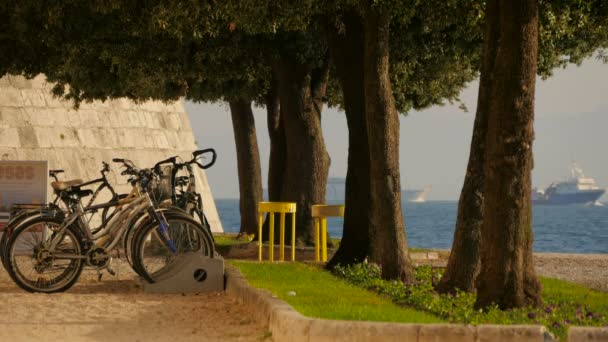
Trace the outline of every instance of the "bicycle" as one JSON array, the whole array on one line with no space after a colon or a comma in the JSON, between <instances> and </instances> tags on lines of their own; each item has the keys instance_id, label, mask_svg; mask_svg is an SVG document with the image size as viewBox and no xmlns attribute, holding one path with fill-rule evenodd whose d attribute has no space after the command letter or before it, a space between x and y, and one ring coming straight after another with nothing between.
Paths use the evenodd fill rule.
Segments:
<instances>
[{"instance_id":1,"label":"bicycle","mask_svg":"<svg viewBox=\"0 0 608 342\"><path fill-rule=\"evenodd\" d=\"M213 258L215 253L214 239L207 220L202 210L202 202L200 194L196 193L195 186L195 176L192 168L194 164L204 170L210 167L216 162L216 153L212 148L193 152L193 159L183 163L177 163L177 157L171 157L157 163L152 169L161 179L165 177L165 182L157 187L155 192L158 203L171 197L171 206L166 207L172 209L174 213L179 212L183 216L179 219L184 219L183 214L191 216L187 221L181 220L181 225L189 224L188 222L197 222L192 220L194 211L199 215L199 222L205 229L205 241L209 240L212 244L209 248L211 252L206 255ZM154 246L158 236L150 235L153 231L149 229L133 230L127 235L125 245L127 260L138 274L149 282L154 282L157 275L161 273L158 269L163 269L168 262L159 256ZM176 223L171 229L171 235L180 235L175 238L185 238L181 234L186 230ZM203 163L199 160L205 153L212 153L212 160L207 163ZM188 176L177 176L178 172L185 168L188 172ZM178 191L177 188L188 184L187 191ZM164 164L171 164L169 168L163 170ZM139 250L133 247L135 244L144 248ZM147 244L142 242L147 240Z\"/></svg>"},{"instance_id":2,"label":"bicycle","mask_svg":"<svg viewBox=\"0 0 608 342\"><path fill-rule=\"evenodd\" d=\"M212 241L206 237L206 230L196 222L179 211L167 209L163 211L157 210L149 195L149 191L156 175L149 169L139 170L127 159L113 159L114 162L122 163L126 169L120 174L129 176L134 189L129 197L110 203L96 206L118 206L113 216L99 232L93 234L84 215L81 198L92 194L92 190L83 190L77 184L64 189L60 184L54 184L53 189L61 191L61 199L68 205L70 212L63 220L41 216L33 218L19 225L8 238L6 252L7 271L16 284L27 291L51 293L67 290L77 281L85 264L98 270L107 269L112 275L113 271L109 267L111 260L110 254L129 229L140 229L148 234L137 235L147 237L134 246L138 252L133 255L133 259L137 261L144 278L153 280L152 275L165 269L177 255L200 250L202 254L213 258L214 248ZM152 241L156 250L152 255L155 260L161 255L162 262L153 268L146 268L148 257L141 252ZM146 213L145 217L141 216L142 211ZM132 224L136 218L138 223Z\"/></svg>"},{"instance_id":3,"label":"bicycle","mask_svg":"<svg viewBox=\"0 0 608 342\"><path fill-rule=\"evenodd\" d=\"M93 204L99 194L106 188L110 191L111 195L109 203L114 202L127 196L126 194L117 194L112 186L108 181L107 174L110 171L109 164L102 162L101 177L92 181L84 182L79 179L61 182L57 175L64 172L64 170L49 170L49 176L55 180L51 184L55 184L54 191L55 196L53 200L50 204L16 204L12 206L9 220L0 239L0 258L4 267L6 268L4 251L8 237L17 225L29 218L41 215L52 217L62 220L67 209L63 209L57 204L61 198L60 193L66 188L73 186L83 187L99 183L101 183L92 194L91 198L84 209L85 213L89 215L88 220L90 223L100 207L99 205L95 206ZM112 216L115 207L109 206L102 206L103 208L99 226L92 229L93 233L100 231Z\"/></svg>"},{"instance_id":4,"label":"bicycle","mask_svg":"<svg viewBox=\"0 0 608 342\"><path fill-rule=\"evenodd\" d=\"M162 174L161 165L171 163L170 178L171 183L170 187L172 191L171 196L172 204L184 210L194 217L196 215L200 223L212 234L210 225L203 211L202 195L196 192L195 175L192 166L195 165L204 170L209 168L215 164L217 155L214 149L208 147L208 149L193 151L191 161L180 163L177 162L177 157L172 157L156 164L153 170L158 174ZM211 161L207 163L203 163L198 160L207 153L211 153ZM185 169L188 176L177 176L178 172Z\"/></svg>"}]
</instances>

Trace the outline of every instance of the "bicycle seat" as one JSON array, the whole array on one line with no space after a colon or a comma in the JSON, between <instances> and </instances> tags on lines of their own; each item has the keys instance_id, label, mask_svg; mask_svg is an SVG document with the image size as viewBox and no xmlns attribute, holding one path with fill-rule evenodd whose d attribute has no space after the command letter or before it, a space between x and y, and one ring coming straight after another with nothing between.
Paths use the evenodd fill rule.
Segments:
<instances>
[{"instance_id":1,"label":"bicycle seat","mask_svg":"<svg viewBox=\"0 0 608 342\"><path fill-rule=\"evenodd\" d=\"M57 190L63 198L65 198L74 195L79 198L81 198L89 196L93 194L94 193L92 190L88 189L81 189L79 185L73 185L61 190Z\"/></svg>"},{"instance_id":2,"label":"bicycle seat","mask_svg":"<svg viewBox=\"0 0 608 342\"><path fill-rule=\"evenodd\" d=\"M52 188L57 191L62 191L70 187L79 185L83 183L84 182L80 179L74 179L76 180L64 181L60 181L52 182L51 185Z\"/></svg>"}]
</instances>

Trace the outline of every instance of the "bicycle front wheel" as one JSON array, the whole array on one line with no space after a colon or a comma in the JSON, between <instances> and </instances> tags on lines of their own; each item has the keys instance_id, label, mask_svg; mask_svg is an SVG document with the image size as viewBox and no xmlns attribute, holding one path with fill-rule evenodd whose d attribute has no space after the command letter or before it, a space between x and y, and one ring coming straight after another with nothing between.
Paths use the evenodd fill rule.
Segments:
<instances>
[{"instance_id":1,"label":"bicycle front wheel","mask_svg":"<svg viewBox=\"0 0 608 342\"><path fill-rule=\"evenodd\" d=\"M80 258L83 253L84 247L82 243L84 237L78 227L71 225L62 231L58 230L62 224L61 220L55 220L41 217L28 221L17 227L8 238L6 245L6 264L8 273L18 286L29 292L42 292L46 293L61 292L70 288L78 279L84 266L84 259ZM50 241L56 237L59 241L54 248L50 248Z\"/></svg>"},{"instance_id":2,"label":"bicycle front wheel","mask_svg":"<svg viewBox=\"0 0 608 342\"><path fill-rule=\"evenodd\" d=\"M135 271L146 280L153 284L159 276L170 269L172 265L179 257L189 253L197 253L206 257L212 258L214 254L214 245L206 229L193 219L184 215L182 216L173 216L167 218L168 224L164 232L160 225L155 223L147 226L138 231L133 250L133 266Z\"/></svg>"}]
</instances>

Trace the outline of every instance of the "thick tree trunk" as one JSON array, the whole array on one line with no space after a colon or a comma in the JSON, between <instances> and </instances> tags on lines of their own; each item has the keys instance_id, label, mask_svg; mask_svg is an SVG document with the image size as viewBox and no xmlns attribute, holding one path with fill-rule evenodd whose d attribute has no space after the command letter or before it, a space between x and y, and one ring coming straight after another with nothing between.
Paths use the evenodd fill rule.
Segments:
<instances>
[{"instance_id":1,"label":"thick tree trunk","mask_svg":"<svg viewBox=\"0 0 608 342\"><path fill-rule=\"evenodd\" d=\"M254 119L250 101L240 99L229 101L237 152L237 163L239 179L240 201L240 215L241 219L240 234L256 234L258 225L257 203L262 200L262 186L260 161Z\"/></svg>"},{"instance_id":2,"label":"thick tree trunk","mask_svg":"<svg viewBox=\"0 0 608 342\"><path fill-rule=\"evenodd\" d=\"M365 117L365 109L363 81L363 29L361 19L356 13L348 13L343 16L345 30L343 34L337 33L334 27L329 27L328 32L330 50L334 64L343 92L344 104L349 132L348 166L346 180L345 210L342 240L338 249L333 257L329 262L327 267L332 268L338 265L348 265L363 261L368 256L370 240L368 231L371 226L368 200L370 196L370 181L369 176L370 168L369 149Z\"/></svg>"},{"instance_id":3,"label":"thick tree trunk","mask_svg":"<svg viewBox=\"0 0 608 342\"><path fill-rule=\"evenodd\" d=\"M531 170L533 166L532 154L535 81L537 65L538 29L538 0L504 0L500 2L499 17L500 38L495 63L486 145L484 220L482 231L481 257L483 261L478 279L477 306L481 307L496 303L503 309L541 304L541 287L533 266L533 245L531 193Z\"/></svg>"},{"instance_id":4,"label":"thick tree trunk","mask_svg":"<svg viewBox=\"0 0 608 342\"><path fill-rule=\"evenodd\" d=\"M281 112L285 129L286 152L286 166L281 201L297 202L296 225L296 232L298 244L313 244L313 221L311 215L311 205L316 204L324 204L327 180L330 162L325 146L321 128L321 113L328 73L328 65L321 70L314 70L293 60L283 57L275 63L279 85L279 92ZM286 239L290 239L291 234L290 230L286 230Z\"/></svg>"},{"instance_id":5,"label":"thick tree trunk","mask_svg":"<svg viewBox=\"0 0 608 342\"><path fill-rule=\"evenodd\" d=\"M489 1L486 10L485 36L482 54L482 61L476 114L471 142L469 159L463 186L459 201L457 219L452 247L446 271L437 287L438 292L453 292L457 289L469 292L475 291L475 283L480 267L480 261L479 256L481 229L483 222L483 197L485 148L489 108L490 104L493 72L499 35L498 18L498 3L494 1Z\"/></svg>"},{"instance_id":6,"label":"thick tree trunk","mask_svg":"<svg viewBox=\"0 0 608 342\"><path fill-rule=\"evenodd\" d=\"M407 283L413 280L413 267L408 251L402 212L399 161L399 117L394 105L389 75L389 45L390 17L389 13L378 13L376 9L368 8L364 21L364 84L366 123L368 133L370 154L370 198L371 230L370 260L382 266L382 277L389 279L401 279Z\"/></svg>"}]
</instances>

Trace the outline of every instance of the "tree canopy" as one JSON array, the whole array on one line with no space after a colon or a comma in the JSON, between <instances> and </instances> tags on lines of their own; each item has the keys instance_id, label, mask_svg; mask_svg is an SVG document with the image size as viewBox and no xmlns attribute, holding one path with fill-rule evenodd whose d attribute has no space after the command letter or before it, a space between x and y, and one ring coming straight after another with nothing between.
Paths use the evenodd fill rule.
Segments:
<instances>
[{"instance_id":1,"label":"tree canopy","mask_svg":"<svg viewBox=\"0 0 608 342\"><path fill-rule=\"evenodd\" d=\"M0 74L22 74L31 77L43 72L51 82L56 82L55 93L78 102L92 100L125 97L139 101L151 99L172 100L185 96L196 101L210 101L240 98L262 102L279 70L281 105L291 117L289 124L302 119L301 125L285 129L317 139L307 153L325 154L319 126L322 102L346 107L342 83L337 81L337 65L333 64L326 90L325 84L330 32L342 38L348 28L344 19L352 13L366 31L386 40L379 57L367 45L366 58L374 58L379 63L388 61L374 81L391 91L388 95L365 104L365 110L378 115L364 123L368 128L396 110L402 113L450 101L458 101L459 91L479 74L485 0L418 1L377 0L373 1L336 0L332 1L306 0L297 2L286 0L262 2L252 0L213 2L155 1L150 2L118 0L96 1L75 0L46 2L25 0L1 2L0 7L0 49L11 52L0 55ZM608 4L603 0L539 0L538 74L549 77L553 68L579 62L602 47L608 46ZM326 161L313 158L306 163L320 162L314 183L321 186ZM299 199L305 197L300 189L293 187L285 191ZM359 90L366 99L375 88L369 84ZM360 44L378 44L360 35ZM284 143L292 148L300 148L294 140ZM400 185L397 174L388 186ZM398 133L386 142L398 142ZM385 131L392 125L383 122ZM368 61L360 67L371 68ZM384 72L390 82L384 83ZM293 171L291 178L300 177Z\"/></svg>"}]
</instances>

